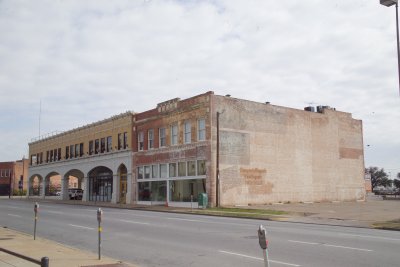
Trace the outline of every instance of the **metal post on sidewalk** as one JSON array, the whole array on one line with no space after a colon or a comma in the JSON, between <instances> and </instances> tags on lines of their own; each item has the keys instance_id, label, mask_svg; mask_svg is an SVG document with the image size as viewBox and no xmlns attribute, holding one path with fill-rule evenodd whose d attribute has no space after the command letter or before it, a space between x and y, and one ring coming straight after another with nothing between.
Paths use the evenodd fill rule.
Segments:
<instances>
[{"instance_id":1,"label":"metal post on sidewalk","mask_svg":"<svg viewBox=\"0 0 400 267\"><path fill-rule=\"evenodd\" d=\"M44 267L49 267L49 258L47 257L42 257L41 260L41 265L39 266Z\"/></svg>"},{"instance_id":2,"label":"metal post on sidewalk","mask_svg":"<svg viewBox=\"0 0 400 267\"><path fill-rule=\"evenodd\" d=\"M36 201L35 203L34 208L34 214L35 212L34 219L34 240L36 240L36 231L37 225L38 213L39 205Z\"/></svg>"},{"instance_id":3,"label":"metal post on sidewalk","mask_svg":"<svg viewBox=\"0 0 400 267\"><path fill-rule=\"evenodd\" d=\"M266 238L266 234L267 232L265 228L261 225L259 227L258 234L259 240L259 244L262 250L263 250L263 254L265 267L269 267L268 250L268 241Z\"/></svg>"},{"instance_id":4,"label":"metal post on sidewalk","mask_svg":"<svg viewBox=\"0 0 400 267\"><path fill-rule=\"evenodd\" d=\"M191 195L191 212L193 212L193 195Z\"/></svg>"},{"instance_id":5,"label":"metal post on sidewalk","mask_svg":"<svg viewBox=\"0 0 400 267\"><path fill-rule=\"evenodd\" d=\"M97 213L98 229L98 258L100 261L101 257L101 231L102 233L101 223L103 211L102 212L101 208L98 208Z\"/></svg>"}]
</instances>

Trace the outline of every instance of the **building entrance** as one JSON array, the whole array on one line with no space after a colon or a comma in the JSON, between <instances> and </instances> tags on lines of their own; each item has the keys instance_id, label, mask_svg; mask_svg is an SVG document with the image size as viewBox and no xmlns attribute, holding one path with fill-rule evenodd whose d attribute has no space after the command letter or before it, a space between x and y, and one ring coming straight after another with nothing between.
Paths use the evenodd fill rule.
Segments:
<instances>
[{"instance_id":1,"label":"building entrance","mask_svg":"<svg viewBox=\"0 0 400 267\"><path fill-rule=\"evenodd\" d=\"M89 201L96 201L111 202L112 195L113 189L113 176L112 171L107 168L103 167L99 167L90 172L89 177L89 189L88 193L89 197Z\"/></svg>"}]
</instances>

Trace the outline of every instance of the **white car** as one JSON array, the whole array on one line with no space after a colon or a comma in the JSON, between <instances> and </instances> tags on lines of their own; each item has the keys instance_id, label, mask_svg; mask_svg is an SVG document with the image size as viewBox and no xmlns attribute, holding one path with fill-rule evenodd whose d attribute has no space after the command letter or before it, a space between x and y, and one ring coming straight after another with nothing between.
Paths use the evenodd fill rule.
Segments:
<instances>
[{"instance_id":1,"label":"white car","mask_svg":"<svg viewBox=\"0 0 400 267\"><path fill-rule=\"evenodd\" d=\"M78 188L72 188L68 189L69 199L72 200L70 199L78 200L82 200L83 196L83 190Z\"/></svg>"}]
</instances>

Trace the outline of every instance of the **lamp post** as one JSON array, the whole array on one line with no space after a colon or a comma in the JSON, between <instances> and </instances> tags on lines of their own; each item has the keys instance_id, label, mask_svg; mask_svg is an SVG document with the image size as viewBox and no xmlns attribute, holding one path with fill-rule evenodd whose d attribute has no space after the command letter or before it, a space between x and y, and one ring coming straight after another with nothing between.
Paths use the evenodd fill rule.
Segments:
<instances>
[{"instance_id":1,"label":"lamp post","mask_svg":"<svg viewBox=\"0 0 400 267\"><path fill-rule=\"evenodd\" d=\"M396 24L397 42L397 47L398 65L398 70L399 88L399 96L400 94L400 56L399 39L399 35L398 16L398 0L380 0L380 4L385 6L388 7L395 5L396 15Z\"/></svg>"},{"instance_id":2,"label":"lamp post","mask_svg":"<svg viewBox=\"0 0 400 267\"><path fill-rule=\"evenodd\" d=\"M219 112L216 113L217 123L217 137L216 160L216 207L219 207L219 117L221 113Z\"/></svg>"}]
</instances>

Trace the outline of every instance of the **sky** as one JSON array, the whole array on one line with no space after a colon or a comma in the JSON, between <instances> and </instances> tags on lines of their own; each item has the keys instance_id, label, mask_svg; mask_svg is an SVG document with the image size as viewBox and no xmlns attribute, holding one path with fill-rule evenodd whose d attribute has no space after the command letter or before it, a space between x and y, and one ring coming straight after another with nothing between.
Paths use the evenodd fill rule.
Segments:
<instances>
[{"instance_id":1,"label":"sky","mask_svg":"<svg viewBox=\"0 0 400 267\"><path fill-rule=\"evenodd\" d=\"M177 97L184 99L210 90L219 95L229 94L233 97L300 109L306 106L327 105L352 114L353 118L363 120L365 166L383 167L392 179L400 170L400 102L397 65L395 8L380 5L378 0L241 0L209 1L181 0L79 1L0 0L0 161L14 161L28 156L28 144L34 138L57 131L65 131L128 111L140 112L154 108L158 103Z\"/></svg>"}]
</instances>

